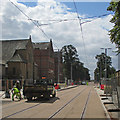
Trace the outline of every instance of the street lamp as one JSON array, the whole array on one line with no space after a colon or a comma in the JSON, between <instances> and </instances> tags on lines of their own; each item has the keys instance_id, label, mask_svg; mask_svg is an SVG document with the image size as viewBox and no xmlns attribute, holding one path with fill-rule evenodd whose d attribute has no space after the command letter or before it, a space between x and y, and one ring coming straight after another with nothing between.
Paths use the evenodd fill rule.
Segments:
<instances>
[{"instance_id":1,"label":"street lamp","mask_svg":"<svg viewBox=\"0 0 120 120\"><path fill-rule=\"evenodd\" d=\"M60 68L59 70L60 67L59 65L60 59L60 53L58 48L58 84L60 80L59 77Z\"/></svg>"},{"instance_id":2,"label":"street lamp","mask_svg":"<svg viewBox=\"0 0 120 120\"><path fill-rule=\"evenodd\" d=\"M73 82L72 79L72 61L71 64L71 84Z\"/></svg>"},{"instance_id":3,"label":"street lamp","mask_svg":"<svg viewBox=\"0 0 120 120\"><path fill-rule=\"evenodd\" d=\"M111 48L100 48L105 50L105 56L106 54L105 59L105 79L107 79L107 50L113 49Z\"/></svg>"},{"instance_id":4,"label":"street lamp","mask_svg":"<svg viewBox=\"0 0 120 120\"><path fill-rule=\"evenodd\" d=\"M105 81L107 87L107 50L113 49L111 48L100 48L105 50ZM106 99L107 97L107 91L106 93Z\"/></svg>"},{"instance_id":5,"label":"street lamp","mask_svg":"<svg viewBox=\"0 0 120 120\"><path fill-rule=\"evenodd\" d=\"M100 69L99 74L100 72L99 76L100 74L100 81L99 82L101 86L101 69L102 71L101 59L99 56L98 59L100 63Z\"/></svg>"}]
</instances>

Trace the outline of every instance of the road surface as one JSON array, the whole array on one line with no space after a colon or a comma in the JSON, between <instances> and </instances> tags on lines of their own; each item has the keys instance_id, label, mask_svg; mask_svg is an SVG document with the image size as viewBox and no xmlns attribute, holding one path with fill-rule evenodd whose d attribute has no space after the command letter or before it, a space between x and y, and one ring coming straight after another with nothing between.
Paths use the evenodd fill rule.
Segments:
<instances>
[{"instance_id":1,"label":"road surface","mask_svg":"<svg viewBox=\"0 0 120 120\"><path fill-rule=\"evenodd\" d=\"M11 101L8 102L3 104L2 107L2 118L44 118L48 119L57 118L80 118L78 119L87 118L106 118L106 115L103 107L99 97L98 96L93 86L91 85L88 86L84 85L80 85L80 86L73 88L61 91L57 91L57 96L54 98L52 98L49 100L40 99L42 100L33 99L35 100L28 102L25 98L25 100L18 101L16 100L11 102Z\"/></svg>"}]
</instances>

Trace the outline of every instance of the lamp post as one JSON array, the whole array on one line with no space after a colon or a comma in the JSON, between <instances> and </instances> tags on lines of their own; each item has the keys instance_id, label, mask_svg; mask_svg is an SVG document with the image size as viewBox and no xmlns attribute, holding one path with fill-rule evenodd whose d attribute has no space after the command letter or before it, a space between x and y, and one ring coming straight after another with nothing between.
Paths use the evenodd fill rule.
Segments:
<instances>
[{"instance_id":1,"label":"lamp post","mask_svg":"<svg viewBox=\"0 0 120 120\"><path fill-rule=\"evenodd\" d=\"M59 64L60 60L60 56L59 49L58 50L58 84L60 80L59 77L59 71L60 73L59 66L60 68Z\"/></svg>"},{"instance_id":2,"label":"lamp post","mask_svg":"<svg viewBox=\"0 0 120 120\"><path fill-rule=\"evenodd\" d=\"M71 64L71 84L72 82L72 62Z\"/></svg>"},{"instance_id":3,"label":"lamp post","mask_svg":"<svg viewBox=\"0 0 120 120\"><path fill-rule=\"evenodd\" d=\"M107 50L113 49L111 48L100 48L105 50L105 79L107 79Z\"/></svg>"},{"instance_id":4,"label":"lamp post","mask_svg":"<svg viewBox=\"0 0 120 120\"><path fill-rule=\"evenodd\" d=\"M111 48L100 48L105 50L105 83L107 87L107 50L113 49ZM107 90L106 92L106 99L107 97Z\"/></svg>"},{"instance_id":5,"label":"lamp post","mask_svg":"<svg viewBox=\"0 0 120 120\"><path fill-rule=\"evenodd\" d=\"M100 77L98 78L100 78L99 82L101 86L101 71L102 67L101 62L101 58L99 57L98 59L100 63L100 67L99 74Z\"/></svg>"}]
</instances>

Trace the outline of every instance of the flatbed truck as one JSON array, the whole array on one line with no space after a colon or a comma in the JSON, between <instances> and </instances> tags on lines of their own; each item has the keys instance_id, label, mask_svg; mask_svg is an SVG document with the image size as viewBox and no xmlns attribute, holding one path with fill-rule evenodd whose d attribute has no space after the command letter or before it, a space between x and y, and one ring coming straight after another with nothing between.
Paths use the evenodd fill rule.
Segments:
<instances>
[{"instance_id":1,"label":"flatbed truck","mask_svg":"<svg viewBox=\"0 0 120 120\"><path fill-rule=\"evenodd\" d=\"M28 99L26 100L31 101L34 96L34 98L37 97L38 99L44 97L42 98L49 99L50 99L50 96L55 97L56 95L56 91L54 87L54 84L53 83L49 83L49 81L47 80L40 80L35 83L33 84L28 84L24 85L23 90L23 95Z\"/></svg>"}]
</instances>

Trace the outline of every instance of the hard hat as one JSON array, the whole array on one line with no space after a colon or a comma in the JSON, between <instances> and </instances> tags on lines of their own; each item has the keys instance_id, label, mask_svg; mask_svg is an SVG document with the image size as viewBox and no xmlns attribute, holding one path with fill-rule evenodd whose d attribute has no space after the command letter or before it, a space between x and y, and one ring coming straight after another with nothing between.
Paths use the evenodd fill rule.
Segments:
<instances>
[{"instance_id":1,"label":"hard hat","mask_svg":"<svg viewBox=\"0 0 120 120\"><path fill-rule=\"evenodd\" d=\"M17 80L17 83L19 83L19 80Z\"/></svg>"}]
</instances>

